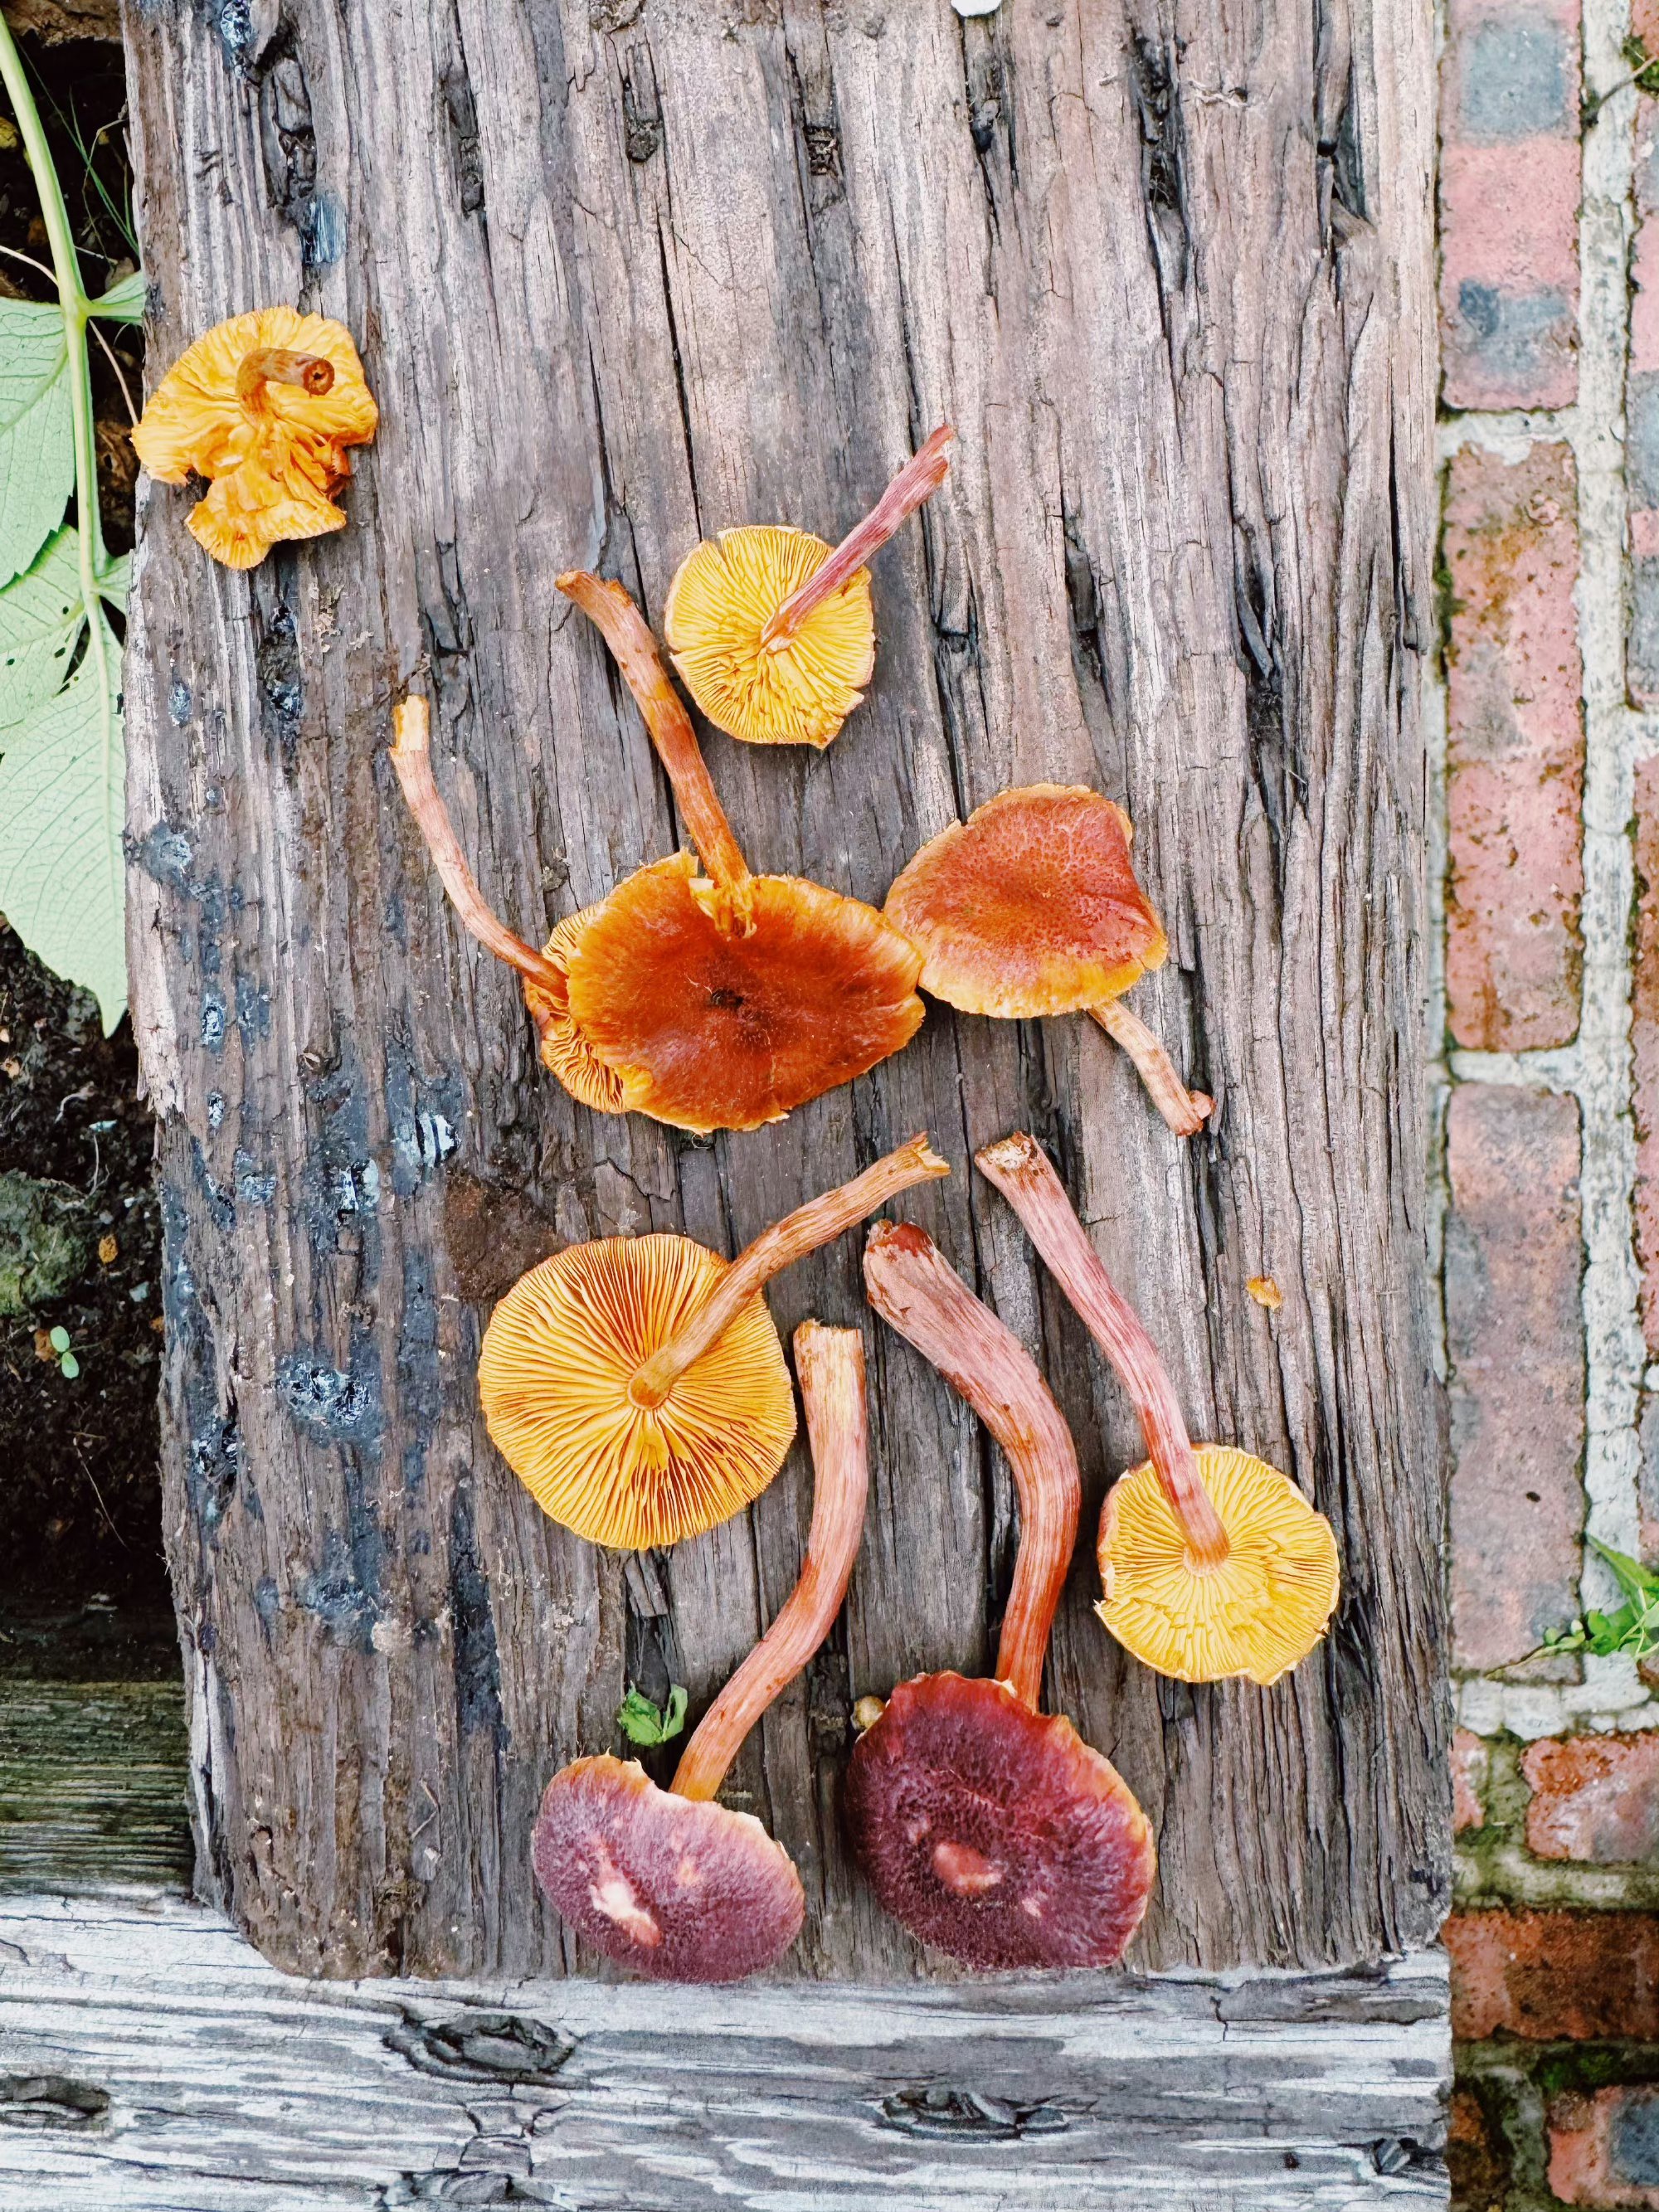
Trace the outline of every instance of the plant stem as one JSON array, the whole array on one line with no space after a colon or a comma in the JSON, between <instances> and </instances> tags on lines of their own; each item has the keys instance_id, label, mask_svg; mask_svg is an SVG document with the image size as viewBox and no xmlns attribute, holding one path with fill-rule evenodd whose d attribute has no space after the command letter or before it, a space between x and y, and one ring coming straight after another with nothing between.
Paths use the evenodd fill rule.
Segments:
<instances>
[{"instance_id":1,"label":"plant stem","mask_svg":"<svg viewBox=\"0 0 1659 2212\"><path fill-rule=\"evenodd\" d=\"M822 1645L841 1607L861 1539L868 1481L865 1366L862 1340L857 1330L827 1328L809 1320L796 1329L794 1346L814 1467L814 1503L807 1553L799 1580L765 1634L732 1676L686 1746L672 1784L674 1795L697 1800L713 1799L741 1744L759 1718Z\"/></svg>"},{"instance_id":2,"label":"plant stem","mask_svg":"<svg viewBox=\"0 0 1659 2212\"><path fill-rule=\"evenodd\" d=\"M949 1165L931 1151L925 1132L880 1159L848 1183L804 1205L763 1232L732 1261L708 1299L674 1339L654 1352L633 1377L629 1394L633 1404L649 1410L663 1406L679 1377L718 1340L751 1297L783 1269L827 1243L918 1182L949 1175Z\"/></svg>"}]
</instances>

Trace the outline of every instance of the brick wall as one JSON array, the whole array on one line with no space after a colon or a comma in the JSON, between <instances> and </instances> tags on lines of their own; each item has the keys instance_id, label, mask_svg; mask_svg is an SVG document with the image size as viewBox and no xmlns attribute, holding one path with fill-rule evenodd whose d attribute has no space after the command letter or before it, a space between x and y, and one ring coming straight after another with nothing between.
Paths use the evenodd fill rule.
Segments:
<instances>
[{"instance_id":1,"label":"brick wall","mask_svg":"<svg viewBox=\"0 0 1659 2212\"><path fill-rule=\"evenodd\" d=\"M1659 2208L1659 1668L1622 1657L1538 1656L1543 1637L1617 1595L1586 1534L1659 1565L1659 105L1638 76L1644 52L1659 58L1659 0L1445 0L1441 166L1444 641L1442 1258L1454 1463L1451 1506L1458 1905L1448 1928L1459 2057L1450 2146L1457 2202L1473 2212L1540 2212L1559 2206Z\"/></svg>"}]
</instances>

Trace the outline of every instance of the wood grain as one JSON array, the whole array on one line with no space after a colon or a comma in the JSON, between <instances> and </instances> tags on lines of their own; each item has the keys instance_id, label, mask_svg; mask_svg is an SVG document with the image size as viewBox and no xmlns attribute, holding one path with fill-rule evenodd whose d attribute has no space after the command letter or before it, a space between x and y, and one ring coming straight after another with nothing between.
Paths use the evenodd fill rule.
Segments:
<instances>
[{"instance_id":1,"label":"wood grain","mask_svg":"<svg viewBox=\"0 0 1659 2212\"><path fill-rule=\"evenodd\" d=\"M127 671L134 1002L159 1137L167 1231L167 1533L188 1663L201 1879L271 1958L309 1973L550 1974L582 1966L532 1886L526 1838L543 1784L572 1754L608 1747L624 1680L690 1685L694 1717L793 1583L811 1512L799 1454L749 1516L663 1559L601 1557L546 1523L487 1445L472 1378L483 1321L445 1247L445 1182L462 1170L557 1239L674 1227L725 1250L924 1126L957 1171L904 1204L1041 1354L1079 1431L1089 1513L1139 1447L1130 1413L969 1157L1009 1128L1036 1129L1171 1363L1195 1431L1284 1465L1337 1524L1346 1598L1322 1653L1273 1692L1162 1684L1124 1658L1090 1616L1094 1568L1080 1552L1054 1647L1050 1692L1141 1796L1159 1838L1163 1879L1134 1964L1352 1963L1425 1942L1446 1900L1440 1436L1424 1263L1422 656L1431 645L1430 23L1416 0L1028 0L973 22L926 0L401 0L398 6L130 0L135 146L156 371L215 319L279 298L343 317L361 339L384 425L348 495L349 531L228 576L186 538L187 495L146 489ZM1088 780L1128 806L1173 958L1134 1001L1218 1106L1204 1137L1175 1140L1093 1025L929 1018L904 1054L770 1130L708 1142L577 1111L539 1071L514 979L458 934L382 757L392 701L417 679L434 697L436 774L485 891L531 936L675 842L664 785L596 639L551 587L571 564L619 575L652 616L700 532L779 518L837 537L939 419L958 430L949 485L876 564L880 660L867 702L822 757L708 744L714 775L751 859L876 901L918 844L1012 779ZM1012 1563L1007 1473L937 1378L866 1316L876 1420L872 1519L843 1632L763 1723L732 1778L800 1864L810 1912L793 1972L883 1980L940 1970L878 1915L844 1859L834 1810L853 1699L921 1667L986 1665ZM855 1239L779 1283L778 1323L861 1318ZM1243 1288L1265 1273L1286 1292L1271 1320Z\"/></svg>"},{"instance_id":2,"label":"wood grain","mask_svg":"<svg viewBox=\"0 0 1659 2212\"><path fill-rule=\"evenodd\" d=\"M390 2206L516 2203L636 2212L865 2212L877 2202L898 2212L1359 2212L1359 2208L1444 2206L1445 1964L1426 1954L1379 1972L1224 1981L1085 1977L964 1990L623 1989L578 1983L456 1987L301 1983L264 1967L219 1917L162 1900L82 1903L42 1897L0 1902L0 2212L379 2212Z\"/></svg>"}]
</instances>

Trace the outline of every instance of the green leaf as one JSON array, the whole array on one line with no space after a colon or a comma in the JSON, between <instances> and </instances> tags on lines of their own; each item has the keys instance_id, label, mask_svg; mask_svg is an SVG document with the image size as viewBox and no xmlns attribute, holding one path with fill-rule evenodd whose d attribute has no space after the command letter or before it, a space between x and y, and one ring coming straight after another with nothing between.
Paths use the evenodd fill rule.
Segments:
<instances>
[{"instance_id":1,"label":"green leaf","mask_svg":"<svg viewBox=\"0 0 1659 2212\"><path fill-rule=\"evenodd\" d=\"M676 1685L671 1686L665 1711L661 1709L631 1686L617 1713L617 1725L630 1741L641 1746L653 1746L670 1740L682 1732L690 1697L684 1686Z\"/></svg>"},{"instance_id":2,"label":"green leaf","mask_svg":"<svg viewBox=\"0 0 1659 2212\"><path fill-rule=\"evenodd\" d=\"M72 1352L66 1351L62 1353L58 1363L61 1375L67 1380L73 1380L78 1377L81 1371L78 1360Z\"/></svg>"},{"instance_id":3,"label":"green leaf","mask_svg":"<svg viewBox=\"0 0 1659 2212\"><path fill-rule=\"evenodd\" d=\"M100 594L125 615L128 608L131 567L131 556L124 555L109 562L96 580Z\"/></svg>"},{"instance_id":4,"label":"green leaf","mask_svg":"<svg viewBox=\"0 0 1659 2212\"><path fill-rule=\"evenodd\" d=\"M8 730L27 720L62 688L86 619L78 568L78 543L74 527L66 526L51 538L31 567L0 591L0 750L3 750Z\"/></svg>"},{"instance_id":5,"label":"green leaf","mask_svg":"<svg viewBox=\"0 0 1659 2212\"><path fill-rule=\"evenodd\" d=\"M1587 1540L1593 1550L1610 1568L1623 1590L1632 1597L1659 1596L1659 1574L1647 1569L1640 1561L1608 1547L1592 1535Z\"/></svg>"},{"instance_id":6,"label":"green leaf","mask_svg":"<svg viewBox=\"0 0 1659 2212\"><path fill-rule=\"evenodd\" d=\"M141 270L133 272L88 304L91 313L102 319L132 324L142 323L146 311L149 285L147 276Z\"/></svg>"},{"instance_id":7,"label":"green leaf","mask_svg":"<svg viewBox=\"0 0 1659 2212\"><path fill-rule=\"evenodd\" d=\"M120 649L101 614L81 664L63 690L23 728L13 728L0 761L0 908L30 949L57 972L91 989L98 997L106 1035L113 1030L125 1009L124 817L125 757L119 706Z\"/></svg>"},{"instance_id":8,"label":"green leaf","mask_svg":"<svg viewBox=\"0 0 1659 2212\"><path fill-rule=\"evenodd\" d=\"M71 356L64 313L57 306L0 300L0 585L30 566L49 535L61 524L74 479L71 393Z\"/></svg>"},{"instance_id":9,"label":"green leaf","mask_svg":"<svg viewBox=\"0 0 1659 2212\"><path fill-rule=\"evenodd\" d=\"M49 1340L54 1352L61 1355L70 1350L71 1340L70 1331L60 1324L53 1327L49 1333Z\"/></svg>"}]
</instances>

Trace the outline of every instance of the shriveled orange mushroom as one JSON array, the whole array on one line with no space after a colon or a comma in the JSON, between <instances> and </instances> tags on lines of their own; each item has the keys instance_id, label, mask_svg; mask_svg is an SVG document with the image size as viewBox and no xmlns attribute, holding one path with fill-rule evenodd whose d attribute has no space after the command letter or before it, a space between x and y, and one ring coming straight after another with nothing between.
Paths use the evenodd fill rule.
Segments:
<instances>
[{"instance_id":1,"label":"shriveled orange mushroom","mask_svg":"<svg viewBox=\"0 0 1659 2212\"><path fill-rule=\"evenodd\" d=\"M923 953L921 988L962 1011L1006 1018L1025 1018L1085 1011L1127 1051L1160 1114L1177 1135L1192 1135L1201 1127L1212 1102L1182 1085L1164 1046L1119 1000L1129 986L1163 963L1169 948L1161 924L1133 872L1129 818L1120 807L1090 788L1040 784L1004 791L922 847L892 884L884 912Z\"/></svg>"},{"instance_id":2,"label":"shriveled orange mushroom","mask_svg":"<svg viewBox=\"0 0 1659 2212\"><path fill-rule=\"evenodd\" d=\"M347 448L372 440L379 418L356 345L337 321L277 306L240 316L218 325L193 343L161 380L133 434L134 447L144 467L159 480L182 484L192 472L210 480L210 489L188 518L189 529L214 558L235 569L257 566L276 541L308 538L343 528L347 519L334 497L351 473Z\"/></svg>"},{"instance_id":3,"label":"shriveled orange mushroom","mask_svg":"<svg viewBox=\"0 0 1659 2212\"><path fill-rule=\"evenodd\" d=\"M568 572L557 584L600 628L642 713L703 866L686 852L639 869L601 902L562 922L541 953L505 927L489 909L466 866L431 775L425 702L412 696L397 708L392 762L453 903L472 934L520 972L545 1063L580 1103L610 1112L635 1110L692 1131L755 1128L863 1073L908 1042L923 1018L915 947L872 908L800 878L750 875L715 793L689 719L662 666L649 632L625 590L583 572Z\"/></svg>"},{"instance_id":4,"label":"shriveled orange mushroom","mask_svg":"<svg viewBox=\"0 0 1659 2212\"><path fill-rule=\"evenodd\" d=\"M892 479L876 507L833 550L823 540L795 527L744 526L700 543L682 563L672 583L664 611L664 631L676 666L698 706L717 727L748 743L829 744L862 697L874 665L875 631L866 562L945 480L952 430L942 425Z\"/></svg>"},{"instance_id":5,"label":"shriveled orange mushroom","mask_svg":"<svg viewBox=\"0 0 1659 2212\"><path fill-rule=\"evenodd\" d=\"M562 1917L599 1950L653 1979L704 1983L732 1982L775 1962L792 1944L805 1916L802 1885L789 1856L754 1817L714 1802L732 1761L757 1721L824 1642L844 1597L861 1536L868 1478L863 1346L858 1332L806 1322L796 1332L793 1344L816 1475L808 1554L796 1589L694 1731L667 1792L653 1784L638 1763L605 1755L579 1759L554 1777L544 1796L533 1836L533 1865L541 1887Z\"/></svg>"},{"instance_id":6,"label":"shriveled orange mushroom","mask_svg":"<svg viewBox=\"0 0 1659 2212\"><path fill-rule=\"evenodd\" d=\"M847 1776L843 1813L855 1853L882 1905L919 1936L974 1968L1082 1967L1113 1964L1145 1915L1156 1867L1151 1826L1118 1771L1064 1719L1038 1711L1045 1654L1075 1539L1081 1492L1074 1447L1064 1418L1022 1345L959 1279L919 1228L878 1222L867 1239L865 1270L870 1304L959 1390L1001 1444L1015 1477L1019 1503L1019 1547L992 1681L945 1672L900 1683L856 1743Z\"/></svg>"},{"instance_id":7,"label":"shriveled orange mushroom","mask_svg":"<svg viewBox=\"0 0 1659 2212\"><path fill-rule=\"evenodd\" d=\"M1283 1474L1240 1449L1191 1443L1171 1382L1143 1325L1109 1277L1050 1163L1029 1133L1011 1135L976 1154L978 1164L1017 1212L1037 1250L1119 1376L1141 1418L1150 1458L1115 1484L1106 1500L1098 1540L1104 1595L1098 1616L1119 1642L1157 1672L1191 1682L1242 1675L1268 1686L1304 1658L1324 1633L1340 1594L1338 1556L1332 1527Z\"/></svg>"},{"instance_id":8,"label":"shriveled orange mushroom","mask_svg":"<svg viewBox=\"0 0 1659 2212\"><path fill-rule=\"evenodd\" d=\"M917 1182L949 1174L923 1134L890 1153L845 1185L806 1204L765 1231L730 1263L689 1238L663 1233L570 1246L526 1273L497 1305L484 1335L479 1365L480 1396L491 1438L548 1515L586 1540L622 1549L670 1544L726 1521L766 1489L782 1463L795 1431L793 1406L781 1345L760 1292L773 1277Z\"/></svg>"}]
</instances>

